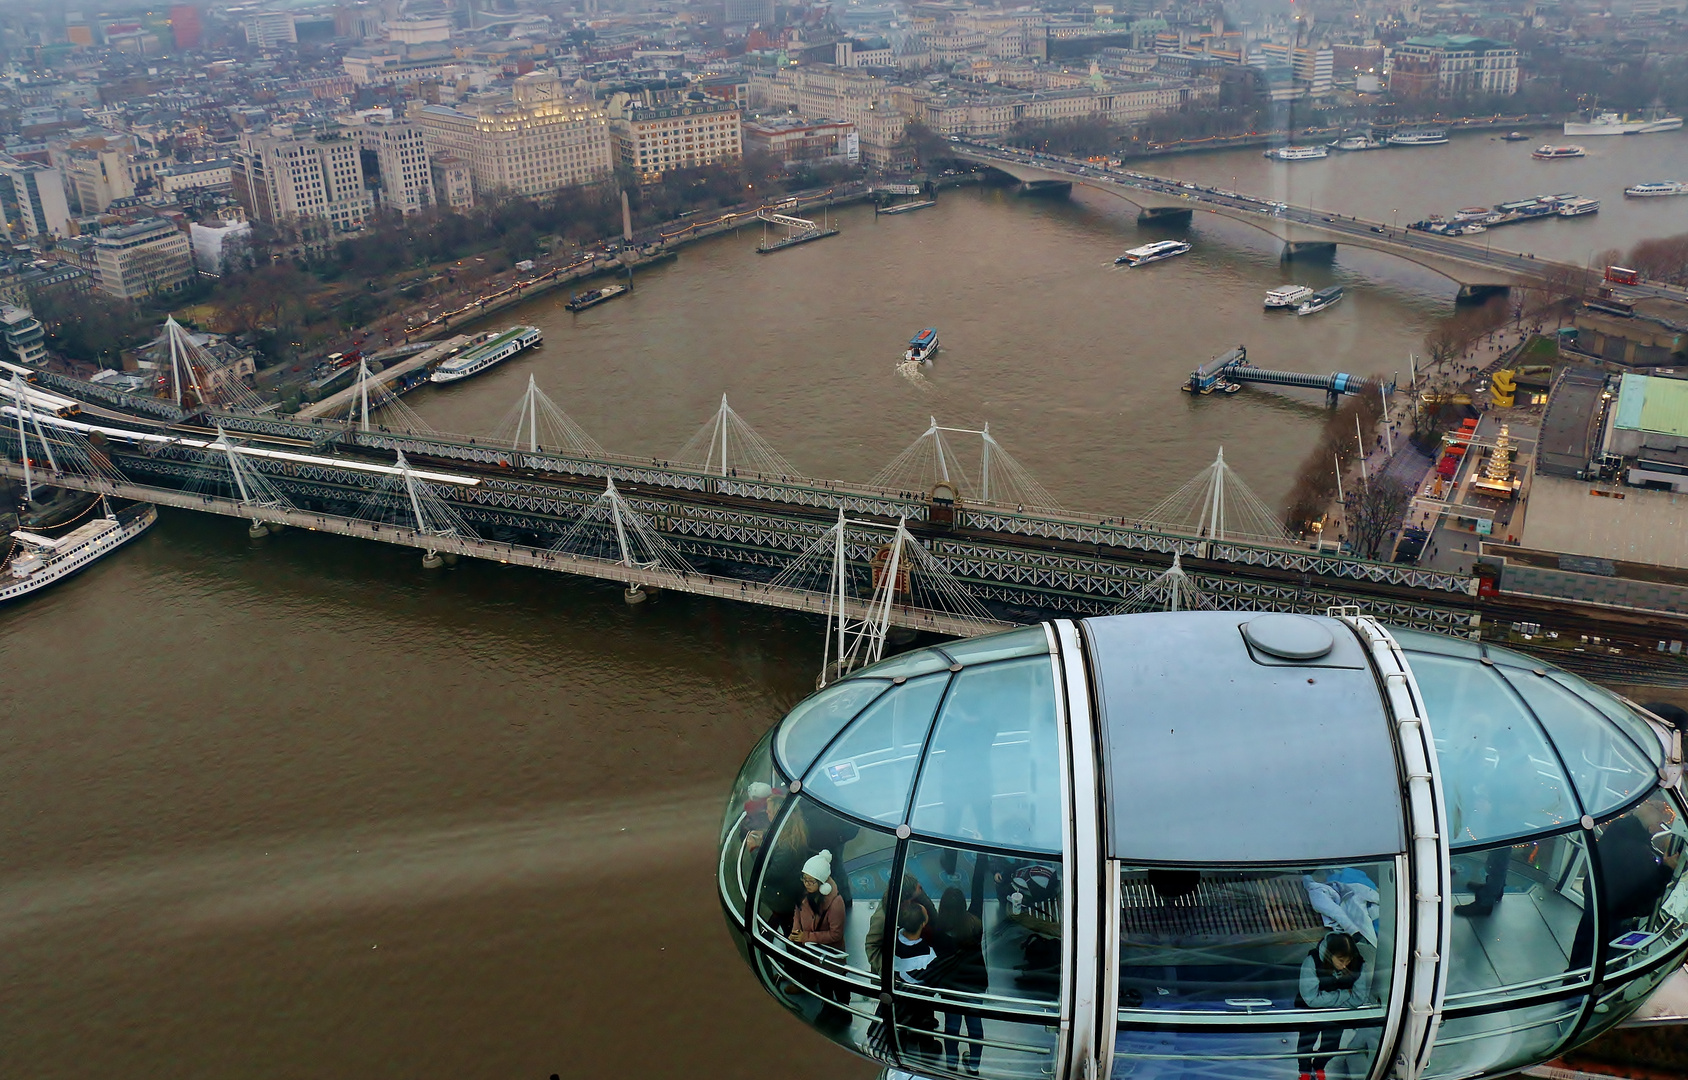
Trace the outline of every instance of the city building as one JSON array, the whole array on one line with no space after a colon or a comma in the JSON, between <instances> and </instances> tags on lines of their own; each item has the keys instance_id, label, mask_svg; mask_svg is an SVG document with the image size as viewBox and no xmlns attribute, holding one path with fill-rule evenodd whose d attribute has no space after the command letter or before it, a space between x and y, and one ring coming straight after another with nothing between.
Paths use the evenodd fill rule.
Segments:
<instances>
[{"instance_id":1,"label":"city building","mask_svg":"<svg viewBox=\"0 0 1688 1080\"><path fill-rule=\"evenodd\" d=\"M736 159L742 154L741 111L735 104L700 94L692 99L661 105L648 105L625 94L617 94L608 105L609 126L618 163L638 175L642 183L658 179L667 171Z\"/></svg>"},{"instance_id":2,"label":"city building","mask_svg":"<svg viewBox=\"0 0 1688 1080\"><path fill-rule=\"evenodd\" d=\"M248 15L242 23L248 45L261 50L270 50L297 43L297 33L293 15L285 11L268 11Z\"/></svg>"},{"instance_id":3,"label":"city building","mask_svg":"<svg viewBox=\"0 0 1688 1080\"><path fill-rule=\"evenodd\" d=\"M509 98L451 106L429 105L412 109L406 118L418 124L429 156L448 155L469 164L476 195L499 191L522 195L543 195L561 187L592 183L609 178L613 171L611 142L605 114L594 102L570 99L556 74L536 72L517 78Z\"/></svg>"},{"instance_id":4,"label":"city building","mask_svg":"<svg viewBox=\"0 0 1688 1080\"><path fill-rule=\"evenodd\" d=\"M1587 357L1631 368L1674 367L1688 363L1688 303L1663 297L1643 297L1628 303L1624 315L1607 306L1582 306L1573 317L1577 332L1574 342L1566 345Z\"/></svg>"},{"instance_id":5,"label":"city building","mask_svg":"<svg viewBox=\"0 0 1688 1080\"><path fill-rule=\"evenodd\" d=\"M64 237L70 235L70 213L61 174L53 167L0 154L0 224L16 239L39 237Z\"/></svg>"},{"instance_id":6,"label":"city building","mask_svg":"<svg viewBox=\"0 0 1688 1080\"><path fill-rule=\"evenodd\" d=\"M1625 373L1620 378L1617 394L1608 415L1602 447L1604 453L1630 460L1626 478L1631 484L1688 493L1688 379Z\"/></svg>"},{"instance_id":7,"label":"city building","mask_svg":"<svg viewBox=\"0 0 1688 1080\"><path fill-rule=\"evenodd\" d=\"M724 0L724 20L726 24L742 26L760 24L771 26L775 19L775 0Z\"/></svg>"},{"instance_id":8,"label":"city building","mask_svg":"<svg viewBox=\"0 0 1688 1080\"><path fill-rule=\"evenodd\" d=\"M201 43L203 30L199 9L189 4L175 4L170 9L169 22L176 50L181 51L197 49Z\"/></svg>"},{"instance_id":9,"label":"city building","mask_svg":"<svg viewBox=\"0 0 1688 1080\"><path fill-rule=\"evenodd\" d=\"M890 166L908 120L896 105L894 85L863 70L844 68L828 64L811 64L758 73L751 76L750 91L753 108L782 108L804 117L828 117L854 124L858 134L862 161L876 168Z\"/></svg>"},{"instance_id":10,"label":"city building","mask_svg":"<svg viewBox=\"0 0 1688 1080\"><path fill-rule=\"evenodd\" d=\"M725 921L740 953L774 1000L836 1042L888 1068L923 1077L1285 1080L1300 1075L1491 1077L1537 1066L1637 1015L1668 979L1676 1002L1688 929L1681 907L1688 860L1665 855L1688 845L1678 733L1659 718L1539 658L1470 639L1384 625L1367 616L1189 611L1065 619L904 653L839 679L798 705L754 747L729 794L715 876ZM903 978L934 958L920 930L940 918L972 956L934 978ZM945 1013L948 1048L936 1032L935 1012Z\"/></svg>"},{"instance_id":11,"label":"city building","mask_svg":"<svg viewBox=\"0 0 1688 1080\"><path fill-rule=\"evenodd\" d=\"M1330 47L1308 48L1272 43L1258 43L1250 54L1250 63L1265 67L1261 60L1286 64L1290 67L1294 83L1303 88L1307 94L1316 97L1329 94L1333 88L1334 52Z\"/></svg>"},{"instance_id":12,"label":"city building","mask_svg":"<svg viewBox=\"0 0 1688 1080\"><path fill-rule=\"evenodd\" d=\"M85 214L102 213L116 200L135 196L135 187L125 153L114 149L72 150L60 158L60 166L73 209Z\"/></svg>"},{"instance_id":13,"label":"city building","mask_svg":"<svg viewBox=\"0 0 1688 1080\"><path fill-rule=\"evenodd\" d=\"M0 303L0 335L10 353L20 363L33 366L45 363L44 328L29 308Z\"/></svg>"},{"instance_id":14,"label":"city building","mask_svg":"<svg viewBox=\"0 0 1688 1080\"><path fill-rule=\"evenodd\" d=\"M437 204L455 211L461 211L474 207L474 189L473 172L469 163L449 154L431 155L429 161L432 187Z\"/></svg>"},{"instance_id":15,"label":"city building","mask_svg":"<svg viewBox=\"0 0 1688 1080\"><path fill-rule=\"evenodd\" d=\"M373 174L379 181L380 201L383 208L405 214L415 213L432 207L435 198L428 154L420 127L414 122L367 116L358 131L365 159L365 175Z\"/></svg>"},{"instance_id":16,"label":"city building","mask_svg":"<svg viewBox=\"0 0 1688 1080\"><path fill-rule=\"evenodd\" d=\"M1399 97L1448 96L1473 93L1509 95L1517 93L1519 74L1517 49L1510 44L1464 35L1437 35L1429 37L1409 38L1394 47L1389 82L1390 91Z\"/></svg>"},{"instance_id":17,"label":"city building","mask_svg":"<svg viewBox=\"0 0 1688 1080\"><path fill-rule=\"evenodd\" d=\"M133 300L180 291L193 279L194 269L189 238L169 220L155 217L129 225L107 229L93 241L94 275L97 289L122 299Z\"/></svg>"},{"instance_id":18,"label":"city building","mask_svg":"<svg viewBox=\"0 0 1688 1080\"><path fill-rule=\"evenodd\" d=\"M250 237L250 222L233 222L209 223L194 222L190 224L189 237L195 265L200 272L211 275L221 275L225 269L225 247L231 241L243 236Z\"/></svg>"},{"instance_id":19,"label":"city building","mask_svg":"<svg viewBox=\"0 0 1688 1080\"><path fill-rule=\"evenodd\" d=\"M386 24L387 35L390 40L405 45L416 45L449 41L451 37L451 19L446 16L422 16L393 19Z\"/></svg>"},{"instance_id":20,"label":"city building","mask_svg":"<svg viewBox=\"0 0 1688 1080\"><path fill-rule=\"evenodd\" d=\"M897 101L907 116L944 135L985 136L1007 134L1018 124L1096 118L1119 124L1137 123L1164 112L1175 111L1190 103L1217 95L1217 85L1183 80L1097 80L1058 89L1014 89L995 84L951 81L935 86L898 87Z\"/></svg>"},{"instance_id":21,"label":"city building","mask_svg":"<svg viewBox=\"0 0 1688 1080\"><path fill-rule=\"evenodd\" d=\"M843 121L821 120L810 121L794 116L782 116L764 120L744 121L741 129L745 153L759 152L768 154L788 164L805 163L857 164L860 160L859 138L853 124Z\"/></svg>"},{"instance_id":22,"label":"city building","mask_svg":"<svg viewBox=\"0 0 1688 1080\"><path fill-rule=\"evenodd\" d=\"M244 136L235 153L231 173L233 189L254 218L272 225L313 221L325 223L334 232L352 232L365 228L373 208L373 197L365 186L359 141L344 131L280 132Z\"/></svg>"},{"instance_id":23,"label":"city building","mask_svg":"<svg viewBox=\"0 0 1688 1080\"><path fill-rule=\"evenodd\" d=\"M231 187L233 163L230 159L213 160L178 164L160 168L156 173L156 180L161 190L168 194L197 189L222 189Z\"/></svg>"}]
</instances>

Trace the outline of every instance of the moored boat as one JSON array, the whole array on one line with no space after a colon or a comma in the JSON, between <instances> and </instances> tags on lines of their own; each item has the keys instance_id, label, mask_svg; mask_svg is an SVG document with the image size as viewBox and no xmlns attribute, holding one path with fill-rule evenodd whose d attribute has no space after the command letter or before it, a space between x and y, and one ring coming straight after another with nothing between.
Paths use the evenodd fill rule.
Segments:
<instances>
[{"instance_id":1,"label":"moored boat","mask_svg":"<svg viewBox=\"0 0 1688 1080\"><path fill-rule=\"evenodd\" d=\"M1316 313L1332 306L1341 300L1344 294L1343 288L1339 286L1333 286L1319 290L1299 305L1296 310L1298 317Z\"/></svg>"},{"instance_id":2,"label":"moored boat","mask_svg":"<svg viewBox=\"0 0 1688 1080\"><path fill-rule=\"evenodd\" d=\"M459 355L440 364L429 377L432 382L443 383L458 381L479 373L538 343L543 335L536 326L516 326L506 330L482 344L469 349Z\"/></svg>"},{"instance_id":3,"label":"moored boat","mask_svg":"<svg viewBox=\"0 0 1688 1080\"><path fill-rule=\"evenodd\" d=\"M1385 142L1369 136L1349 136L1337 140L1331 144L1334 149L1344 152L1354 152L1384 148Z\"/></svg>"},{"instance_id":4,"label":"moored boat","mask_svg":"<svg viewBox=\"0 0 1688 1080\"><path fill-rule=\"evenodd\" d=\"M1560 217L1571 217L1597 213L1600 207L1599 200L1587 198L1570 198L1561 201L1559 206L1558 213Z\"/></svg>"},{"instance_id":5,"label":"moored boat","mask_svg":"<svg viewBox=\"0 0 1688 1080\"><path fill-rule=\"evenodd\" d=\"M1449 140L1445 129L1432 128L1398 132L1390 136L1387 141L1390 146L1421 146L1446 144Z\"/></svg>"},{"instance_id":6,"label":"moored boat","mask_svg":"<svg viewBox=\"0 0 1688 1080\"><path fill-rule=\"evenodd\" d=\"M1545 144L1533 151L1531 156L1538 160L1553 160L1586 157L1586 150L1581 145L1557 145Z\"/></svg>"},{"instance_id":7,"label":"moored boat","mask_svg":"<svg viewBox=\"0 0 1688 1080\"><path fill-rule=\"evenodd\" d=\"M1512 131L1501 137L1503 141L1514 142L1528 141L1530 137L1526 134L1518 131Z\"/></svg>"},{"instance_id":8,"label":"moored boat","mask_svg":"<svg viewBox=\"0 0 1688 1080\"><path fill-rule=\"evenodd\" d=\"M150 504L136 504L114 514L109 502L105 502L106 515L88 522L62 536L55 538L24 530L13 531L14 552L4 577L0 577L0 602L14 600L75 574L148 529L156 520L156 509Z\"/></svg>"},{"instance_id":9,"label":"moored boat","mask_svg":"<svg viewBox=\"0 0 1688 1080\"><path fill-rule=\"evenodd\" d=\"M1115 259L1115 264L1133 267L1144 265L1184 254L1193 249L1190 244L1178 241L1160 241L1129 250Z\"/></svg>"},{"instance_id":10,"label":"moored boat","mask_svg":"<svg viewBox=\"0 0 1688 1080\"><path fill-rule=\"evenodd\" d=\"M904 355L904 362L913 363L930 363L932 355L939 349L938 331L934 326L923 329L909 341L909 346Z\"/></svg>"},{"instance_id":11,"label":"moored boat","mask_svg":"<svg viewBox=\"0 0 1688 1080\"><path fill-rule=\"evenodd\" d=\"M584 310L627 292L627 286L619 284L612 284L573 295L565 307L572 312Z\"/></svg>"},{"instance_id":12,"label":"moored boat","mask_svg":"<svg viewBox=\"0 0 1688 1080\"><path fill-rule=\"evenodd\" d=\"M1653 133L1680 129L1683 124L1683 117L1657 115L1633 119L1615 112L1600 112L1590 120L1568 121L1564 123L1564 134L1571 136L1596 136Z\"/></svg>"},{"instance_id":13,"label":"moored boat","mask_svg":"<svg viewBox=\"0 0 1688 1080\"><path fill-rule=\"evenodd\" d=\"M1295 309L1301 303L1314 294L1314 290L1307 286L1296 284L1289 284L1272 289L1265 294L1264 305L1265 309Z\"/></svg>"},{"instance_id":14,"label":"moored boat","mask_svg":"<svg viewBox=\"0 0 1688 1080\"><path fill-rule=\"evenodd\" d=\"M1264 156L1271 159L1282 161L1294 161L1323 159L1328 156L1328 147L1319 145L1307 146L1296 146L1292 145L1272 149L1265 152Z\"/></svg>"}]
</instances>

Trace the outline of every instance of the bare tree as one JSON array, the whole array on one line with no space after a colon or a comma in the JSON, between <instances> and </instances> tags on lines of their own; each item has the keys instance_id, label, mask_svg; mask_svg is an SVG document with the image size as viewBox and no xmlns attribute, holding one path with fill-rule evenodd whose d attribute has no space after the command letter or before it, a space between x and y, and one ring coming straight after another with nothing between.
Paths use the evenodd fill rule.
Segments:
<instances>
[{"instance_id":1,"label":"bare tree","mask_svg":"<svg viewBox=\"0 0 1688 1080\"><path fill-rule=\"evenodd\" d=\"M1371 559L1379 558L1387 533L1399 526L1411 502L1413 490L1405 484L1383 477L1376 477L1349 498L1348 537L1356 551Z\"/></svg>"}]
</instances>

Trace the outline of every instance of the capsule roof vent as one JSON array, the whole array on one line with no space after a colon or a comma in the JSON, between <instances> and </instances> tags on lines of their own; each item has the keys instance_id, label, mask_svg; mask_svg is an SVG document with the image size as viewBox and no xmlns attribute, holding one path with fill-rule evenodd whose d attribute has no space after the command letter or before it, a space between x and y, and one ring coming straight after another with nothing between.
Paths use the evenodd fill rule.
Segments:
<instances>
[{"instance_id":1,"label":"capsule roof vent","mask_svg":"<svg viewBox=\"0 0 1688 1080\"><path fill-rule=\"evenodd\" d=\"M1273 613L1259 616L1244 623L1241 628L1245 638L1252 647L1271 656L1289 660L1313 660L1324 656L1333 650L1335 642L1329 630L1318 622L1305 616L1283 613Z\"/></svg>"}]
</instances>

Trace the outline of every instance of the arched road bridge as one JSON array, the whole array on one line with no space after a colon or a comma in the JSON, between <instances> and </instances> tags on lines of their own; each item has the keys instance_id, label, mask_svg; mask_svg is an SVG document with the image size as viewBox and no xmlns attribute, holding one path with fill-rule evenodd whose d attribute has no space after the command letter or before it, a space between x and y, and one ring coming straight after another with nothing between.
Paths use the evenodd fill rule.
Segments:
<instances>
[{"instance_id":1,"label":"arched road bridge","mask_svg":"<svg viewBox=\"0 0 1688 1080\"><path fill-rule=\"evenodd\" d=\"M1461 299L1481 299L1513 284L1582 272L1583 267L1541 259L1460 238L1445 237L1312 208L1068 158L962 140L951 144L955 156L991 166L1023 182L1059 179L1119 196L1140 209L1140 221L1187 222L1196 211L1227 217L1264 231L1283 242L1285 258L1332 252L1337 244L1389 253L1446 277L1459 285Z\"/></svg>"}]
</instances>

